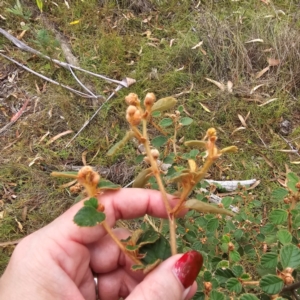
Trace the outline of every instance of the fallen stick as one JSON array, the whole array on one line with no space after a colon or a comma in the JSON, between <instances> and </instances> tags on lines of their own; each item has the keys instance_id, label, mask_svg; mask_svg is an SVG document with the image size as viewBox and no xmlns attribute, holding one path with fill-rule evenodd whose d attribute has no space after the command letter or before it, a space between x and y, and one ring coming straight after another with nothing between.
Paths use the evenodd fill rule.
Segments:
<instances>
[{"instance_id":1,"label":"fallen stick","mask_svg":"<svg viewBox=\"0 0 300 300\"><path fill-rule=\"evenodd\" d=\"M248 180L244 180L238 181L240 180L234 181L236 180L230 181L222 181L208 180L204 180L210 184L213 184L218 186L216 187L220 186L224 189L229 192L236 190L239 186L243 186L248 187L254 184L258 180L254 179L250 179Z\"/></svg>"}]
</instances>

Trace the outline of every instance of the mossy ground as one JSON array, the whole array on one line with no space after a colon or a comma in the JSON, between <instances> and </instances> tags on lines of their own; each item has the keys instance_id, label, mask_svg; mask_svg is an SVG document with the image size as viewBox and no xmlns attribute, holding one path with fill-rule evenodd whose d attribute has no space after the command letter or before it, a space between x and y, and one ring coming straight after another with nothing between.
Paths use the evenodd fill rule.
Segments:
<instances>
[{"instance_id":1,"label":"mossy ground","mask_svg":"<svg viewBox=\"0 0 300 300\"><path fill-rule=\"evenodd\" d=\"M15 109L20 109L26 97L32 98L26 111L18 121L0 135L1 154L0 165L0 242L14 241L44 226L72 205L74 198L68 191L59 189L58 185L64 181L51 178L49 174L54 170L62 170L71 165L82 166L82 153L87 152L87 161L89 165L107 167L122 165L111 178L119 180L121 174L135 164L135 148L128 144L115 158L108 158L105 154L113 143L121 138L126 131L124 95L135 91L141 98L149 91L154 92L158 98L188 92L178 96L178 101L195 121L189 128L179 131L179 138L185 136L185 140L201 138L209 126L217 127L219 134L219 143L223 146L236 145L241 149L237 155L224 157L210 173L213 179L258 179L262 182L255 190L259 198L268 199L270 191L285 170L285 164L297 173L297 165L292 165L291 161L299 161L299 155L282 152L277 150L292 150L280 135L280 123L284 120L289 120L293 127L285 138L298 150L300 129L299 106L300 70L298 66L300 59L300 14L298 1L260 1L153 1L92 1L71 1L69 9L63 3L45 2L43 14L68 41L82 68L119 80L130 76L138 81L128 89L123 89L107 103L96 117L75 140L70 147L65 147L72 135L65 136L48 145L46 143L51 137L70 129L76 133L100 104L74 95L64 89L43 80L25 71L20 71L15 83L14 93L0 102L0 128L8 123ZM22 41L45 54L63 61L63 55L51 29L46 29L38 10L32 2L22 0L23 16L6 10L16 4L14 0L0 0L0 27L17 37L26 28ZM0 34L0 51L34 70L60 82L77 89L76 82L68 71L32 54L20 51ZM107 96L116 86L90 76L78 73L79 78L92 90ZM0 247L0 274L4 270L14 245ZM204 78L209 78L225 84L230 80L233 84L233 94L222 90ZM267 58L280 59L281 63L274 67L257 79L256 74L268 65ZM247 127L232 134L235 129L242 126L237 114L246 117L249 111ZM0 57L0 74L11 63ZM278 99L263 106L258 106L273 97ZM191 49L202 40L202 48ZM4 90L4 78L0 83L0 89ZM49 130L49 134L45 140L40 140ZM200 102L208 108L210 113L203 109ZM261 84L254 93L250 91ZM256 39L263 41L247 42ZM79 20L77 24L70 23Z\"/></svg>"}]
</instances>

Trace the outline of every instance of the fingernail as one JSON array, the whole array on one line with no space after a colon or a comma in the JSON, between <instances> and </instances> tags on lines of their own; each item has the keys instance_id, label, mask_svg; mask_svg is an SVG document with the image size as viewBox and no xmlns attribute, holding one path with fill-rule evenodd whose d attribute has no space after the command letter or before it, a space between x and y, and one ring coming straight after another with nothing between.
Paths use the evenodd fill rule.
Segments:
<instances>
[{"instance_id":1,"label":"fingernail","mask_svg":"<svg viewBox=\"0 0 300 300\"><path fill-rule=\"evenodd\" d=\"M203 264L203 259L202 255L198 252L194 250L187 252L176 262L174 268L173 266L173 271L184 287L186 289L192 285L196 278Z\"/></svg>"}]
</instances>

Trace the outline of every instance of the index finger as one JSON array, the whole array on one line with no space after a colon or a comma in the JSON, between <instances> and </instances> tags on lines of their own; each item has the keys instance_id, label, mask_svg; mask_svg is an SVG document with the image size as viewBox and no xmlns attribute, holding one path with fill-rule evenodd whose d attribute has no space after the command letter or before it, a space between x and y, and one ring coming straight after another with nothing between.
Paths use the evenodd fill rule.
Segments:
<instances>
[{"instance_id":1,"label":"index finger","mask_svg":"<svg viewBox=\"0 0 300 300\"><path fill-rule=\"evenodd\" d=\"M143 189L130 188L128 189L121 189L117 191L103 193L98 198L105 208L104 212L106 216L106 221L110 227L113 227L118 219L131 219L141 217L147 214L156 217L163 218L167 218L167 213L163 201L161 193L159 191ZM87 228L88 227L79 227L72 221L75 215L83 205L83 201L82 201L72 207L60 217L50 224L49 230L55 230L56 234L56 238L60 237L69 240L83 244L88 244L96 241L106 234L105 230L101 225ZM177 201L175 197L168 195L168 199L171 207L175 206Z\"/></svg>"}]
</instances>

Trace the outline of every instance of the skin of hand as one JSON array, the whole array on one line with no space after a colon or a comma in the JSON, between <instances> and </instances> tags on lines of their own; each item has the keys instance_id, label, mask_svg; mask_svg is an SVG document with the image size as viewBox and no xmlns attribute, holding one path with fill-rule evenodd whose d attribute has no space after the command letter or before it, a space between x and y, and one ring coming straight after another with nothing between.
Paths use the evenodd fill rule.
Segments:
<instances>
[{"instance_id":1,"label":"skin of hand","mask_svg":"<svg viewBox=\"0 0 300 300\"><path fill-rule=\"evenodd\" d=\"M0 299L21 300L33 299L78 300L96 300L96 292L94 276L98 276L98 295L101 300L117 300L121 297L130 300L153 300L168 299L177 300L190 299L196 291L197 286L194 281L202 265L202 255L195 251L175 255L166 260L146 276L140 271L134 272L130 269L132 262L119 248L101 225L87 228L78 227L72 220L77 211L83 206L83 201L76 204L50 224L23 239L17 246L13 254L6 270L0 280ZM105 206L106 221L112 228L118 219L133 219L148 214L155 217L166 218L167 216L160 192L151 190L137 189L122 189L116 192L108 192L101 195L101 203ZM128 237L131 233L125 229L114 229L115 234L121 239ZM171 206L175 206L176 201L170 195L169 199Z\"/></svg>"}]
</instances>

